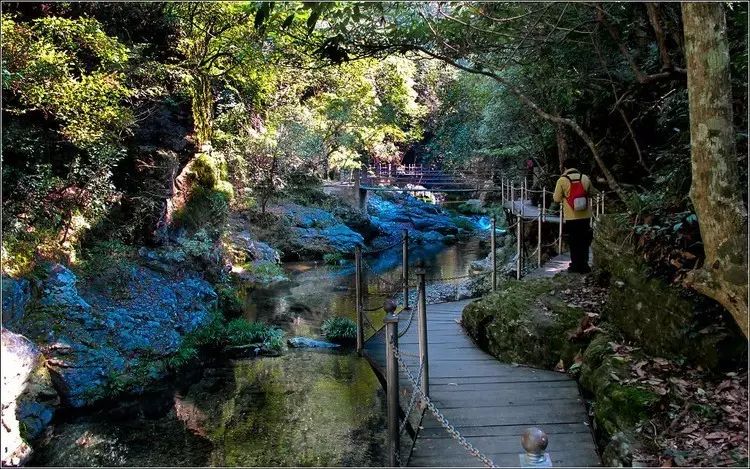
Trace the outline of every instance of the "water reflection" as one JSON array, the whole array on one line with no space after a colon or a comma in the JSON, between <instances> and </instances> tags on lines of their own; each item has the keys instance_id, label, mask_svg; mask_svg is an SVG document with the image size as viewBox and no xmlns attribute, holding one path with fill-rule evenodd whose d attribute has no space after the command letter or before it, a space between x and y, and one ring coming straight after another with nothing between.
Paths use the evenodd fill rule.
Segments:
<instances>
[{"instance_id":1,"label":"water reflection","mask_svg":"<svg viewBox=\"0 0 750 469\"><path fill-rule=\"evenodd\" d=\"M322 322L327 318L335 315L355 318L354 265L350 262L343 266L332 267L313 262L298 262L285 264L291 283L250 289L246 292L245 317L251 321L263 321L280 326L291 335L317 336ZM474 239L446 247L442 244L415 246L411 248L409 262L412 267L418 259L425 259L428 279L462 276L469 273L471 262L486 256L488 248L483 240ZM366 267L364 277L368 294L366 306L371 307L382 305L383 300L401 289L401 247L395 247L390 250L364 257L364 263ZM410 271L410 283L416 283L413 267Z\"/></svg>"}]
</instances>

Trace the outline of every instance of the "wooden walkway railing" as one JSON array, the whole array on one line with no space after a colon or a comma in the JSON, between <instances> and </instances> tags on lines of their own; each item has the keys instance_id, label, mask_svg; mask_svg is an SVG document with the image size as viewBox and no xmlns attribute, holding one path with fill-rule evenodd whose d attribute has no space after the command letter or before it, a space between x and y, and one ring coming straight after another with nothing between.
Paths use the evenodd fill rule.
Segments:
<instances>
[{"instance_id":1,"label":"wooden walkway railing","mask_svg":"<svg viewBox=\"0 0 750 469\"><path fill-rule=\"evenodd\" d=\"M405 230L401 241L404 266L401 285L394 285L393 294L400 293L408 300L410 288L418 288L416 309L404 308L398 315L396 302L387 300L383 307L386 312L385 325L366 341L363 336L366 323L372 326L363 307L362 288L357 287L358 351L368 359L386 389L388 406L389 464L393 466L516 466L535 467L566 466L597 466L601 463L587 422L588 418L575 381L565 374L502 363L484 352L469 338L460 324L462 310L471 300L427 305L424 264L416 265L417 285L408 285L408 235ZM517 230L517 278L522 272L522 224L530 220L536 221L538 228L537 252L541 254L541 225L545 222L561 223L561 218L550 215L540 206L534 213L528 199L514 200L511 187L506 209L517 218L513 225ZM475 277L491 274L493 290L497 287L497 266L494 258L496 229L494 218L491 229L492 271L464 277ZM561 269L545 269L538 255L537 269L529 274L534 277L550 276ZM363 252L358 249L355 256L360 282ZM558 267L566 262L565 255L561 253L549 263ZM596 216L603 212L603 199L596 198ZM561 231L554 243L561 249Z\"/></svg>"}]
</instances>

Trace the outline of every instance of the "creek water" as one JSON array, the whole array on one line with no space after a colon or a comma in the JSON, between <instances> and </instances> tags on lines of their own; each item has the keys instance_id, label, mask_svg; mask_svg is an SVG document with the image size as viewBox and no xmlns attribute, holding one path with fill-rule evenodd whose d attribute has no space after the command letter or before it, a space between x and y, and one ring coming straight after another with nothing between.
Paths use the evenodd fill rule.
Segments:
<instances>
[{"instance_id":1,"label":"creek water","mask_svg":"<svg viewBox=\"0 0 750 469\"><path fill-rule=\"evenodd\" d=\"M195 377L156 396L144 396L127 411L104 410L59 418L50 435L37 446L31 465L67 466L381 466L386 464L384 393L367 362L349 350L290 349L281 356L223 362L197 371ZM321 324L326 318L336 315L354 318L354 267L349 263L334 267L309 262L285 264L290 281L270 287L246 289L245 316L249 321L262 321L282 327L289 336L319 337ZM449 246L414 246L411 251L410 265L420 258L425 260L428 278L461 276L469 272L471 262L486 255L488 249L476 239ZM368 307L378 306L398 288L401 275L401 249L396 248L365 257ZM384 313L372 313L373 326L379 327Z\"/></svg>"}]
</instances>

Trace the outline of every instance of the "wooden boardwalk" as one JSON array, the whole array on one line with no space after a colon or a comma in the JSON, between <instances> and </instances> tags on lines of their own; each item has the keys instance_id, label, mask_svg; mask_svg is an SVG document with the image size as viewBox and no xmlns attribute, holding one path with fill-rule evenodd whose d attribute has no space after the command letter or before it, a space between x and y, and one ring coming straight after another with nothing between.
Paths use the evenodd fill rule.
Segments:
<instances>
[{"instance_id":1,"label":"wooden boardwalk","mask_svg":"<svg viewBox=\"0 0 750 469\"><path fill-rule=\"evenodd\" d=\"M549 435L548 451L554 466L597 466L601 464L588 423L587 415L575 381L565 374L503 363L478 348L459 323L462 309L473 300L427 305L428 328L429 383L431 399L448 420L466 439L500 466L519 466L520 436L528 426L539 426ZM441 426L428 409L420 422L417 410L412 417L416 439L402 436L402 459L410 466L482 466L481 462L467 453ZM416 311L412 325L399 340L399 349L415 377L418 371L418 351ZM384 334L381 330L365 344L365 354L378 374L383 375L385 364ZM412 387L402 371L400 382L402 411L408 405ZM399 314L399 330L403 331L409 321L409 312Z\"/></svg>"},{"instance_id":2,"label":"wooden boardwalk","mask_svg":"<svg viewBox=\"0 0 750 469\"><path fill-rule=\"evenodd\" d=\"M504 208L510 210L517 215L522 215L523 220L536 220L541 210L536 206L532 204L530 200L520 201L522 200L514 200L504 202ZM547 208L547 213L543 222L550 223L559 223L560 219L559 216L549 211L549 205ZM546 202L551 203L551 198Z\"/></svg>"}]
</instances>

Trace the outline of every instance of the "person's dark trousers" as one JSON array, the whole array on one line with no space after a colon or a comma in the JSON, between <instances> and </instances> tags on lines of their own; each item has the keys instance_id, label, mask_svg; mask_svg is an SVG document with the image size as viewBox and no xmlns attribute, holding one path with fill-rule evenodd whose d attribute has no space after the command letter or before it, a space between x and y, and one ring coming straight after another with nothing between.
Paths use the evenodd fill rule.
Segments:
<instances>
[{"instance_id":1,"label":"person's dark trousers","mask_svg":"<svg viewBox=\"0 0 750 469\"><path fill-rule=\"evenodd\" d=\"M590 269L588 265L589 250L593 235L589 218L584 219L568 220L564 221L565 232L567 236L567 241L570 249L571 263L571 270L582 273L588 272Z\"/></svg>"}]
</instances>

